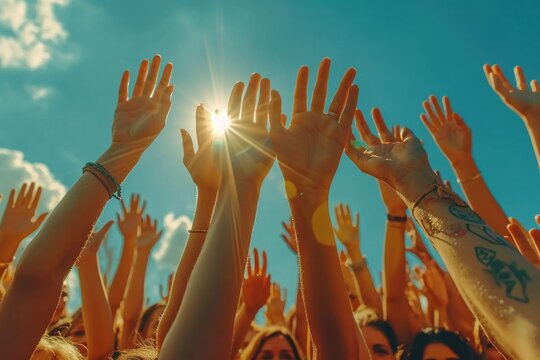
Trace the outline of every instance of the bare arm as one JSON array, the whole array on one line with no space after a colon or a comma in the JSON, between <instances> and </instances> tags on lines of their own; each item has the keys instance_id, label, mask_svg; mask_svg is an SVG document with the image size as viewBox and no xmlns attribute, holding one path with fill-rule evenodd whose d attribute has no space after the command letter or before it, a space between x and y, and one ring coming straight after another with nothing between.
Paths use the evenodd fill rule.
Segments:
<instances>
[{"instance_id":1,"label":"bare arm","mask_svg":"<svg viewBox=\"0 0 540 360\"><path fill-rule=\"evenodd\" d=\"M114 349L114 343L113 318L108 301L103 281L100 272L97 252L99 247L113 223L113 221L109 221L103 226L101 230L91 234L86 246L77 263L79 274L81 288L82 308L83 318L88 350L87 358L90 360L100 360L106 358Z\"/></svg>"},{"instance_id":2,"label":"bare arm","mask_svg":"<svg viewBox=\"0 0 540 360\"><path fill-rule=\"evenodd\" d=\"M93 226L110 196L100 181L92 174L85 172L74 185L51 214L42 229L26 249L19 263L13 284L0 305L0 359L25 359L29 358L44 332L55 310L62 288L62 283L82 249ZM119 183L123 181L138 161L141 155L163 128L170 106L170 98L173 88L168 84L172 67L167 65L165 73L155 95L150 97L159 68L159 60L154 61L148 79L144 70L138 85L141 89L141 96L127 100L128 72L125 73L121 84L120 99L113 124L113 144L98 160ZM148 66L147 62L142 65L145 70Z\"/></svg>"},{"instance_id":3,"label":"bare arm","mask_svg":"<svg viewBox=\"0 0 540 360\"><path fill-rule=\"evenodd\" d=\"M238 82L233 88L229 103L229 117L231 121L231 129L225 132L220 155L221 182L217 196L216 205L206 240L198 260L194 268L177 316L163 343L160 359L193 358L219 358L231 352L233 325L239 298L240 290L258 202L260 187L273 162L273 155L265 145L268 137L266 130L268 109L267 102L269 95L269 81L265 79L261 80L259 74L253 74L242 102L243 84ZM262 88L256 112L256 101L260 82ZM201 319L211 319L211 321L201 321Z\"/></svg>"},{"instance_id":4,"label":"bare arm","mask_svg":"<svg viewBox=\"0 0 540 360\"><path fill-rule=\"evenodd\" d=\"M311 110L307 110L307 93L308 71L307 67L301 67L298 73L291 125L286 129L282 123L281 99L275 90L272 94L270 109L271 137L285 181L289 203L294 221L298 242L301 279L303 297L311 333L319 359L341 358L358 359L360 353L367 354L367 350L360 344L358 330L355 324L342 276L328 208L328 193L344 147L356 105L358 94L358 86L351 86L356 71L349 69L343 78L330 107L330 115L324 114L330 59L324 59L321 63L313 95Z\"/></svg>"},{"instance_id":5,"label":"bare arm","mask_svg":"<svg viewBox=\"0 0 540 360\"><path fill-rule=\"evenodd\" d=\"M219 173L211 154L212 136L211 116L200 104L196 111L196 126L199 149L195 154L192 138L186 130L181 131L184 151L184 164L191 175L194 182L197 186L197 202L192 224L194 232L190 232L186 245L174 277L173 284L169 300L157 330L157 346L160 348L179 310L194 267L206 239L215 203L217 190L219 185Z\"/></svg>"},{"instance_id":6,"label":"bare arm","mask_svg":"<svg viewBox=\"0 0 540 360\"><path fill-rule=\"evenodd\" d=\"M425 100L423 104L427 114L422 114L421 119L439 147L451 164L456 176L471 207L483 217L491 227L501 234L507 234L506 226L508 222L507 216L493 195L480 173L472 154L472 136L471 131L461 117L453 111L448 97L443 97L444 113L436 98L432 95L429 102Z\"/></svg>"},{"instance_id":7,"label":"bare arm","mask_svg":"<svg viewBox=\"0 0 540 360\"><path fill-rule=\"evenodd\" d=\"M540 315L534 305L540 301L540 287L534 285L540 281L540 271L525 259L499 235L488 227L484 221L453 193L439 183L428 162L426 154L419 140L408 129L404 129L397 142L371 147L371 153L360 147L349 147L348 152L360 169L375 176L391 185L403 198L439 253L467 304L490 338L500 350L511 358L520 359L528 359L540 356L537 345L540 340ZM379 156L385 153L383 161Z\"/></svg>"},{"instance_id":8,"label":"bare arm","mask_svg":"<svg viewBox=\"0 0 540 360\"><path fill-rule=\"evenodd\" d=\"M132 268L135 251L135 242L140 230L142 215L146 205L144 202L140 207L140 195L134 193L131 197L129 208L126 207L124 201L121 201L122 215L117 214L117 224L124 240L121 257L113 280L109 289L109 301L112 313L114 317L125 294L127 282Z\"/></svg>"}]
</instances>

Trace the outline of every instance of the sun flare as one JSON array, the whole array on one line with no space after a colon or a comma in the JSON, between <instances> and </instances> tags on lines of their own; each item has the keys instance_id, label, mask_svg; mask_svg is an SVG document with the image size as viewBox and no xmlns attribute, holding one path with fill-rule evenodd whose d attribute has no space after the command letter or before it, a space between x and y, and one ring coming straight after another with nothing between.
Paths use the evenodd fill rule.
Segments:
<instances>
[{"instance_id":1,"label":"sun flare","mask_svg":"<svg viewBox=\"0 0 540 360\"><path fill-rule=\"evenodd\" d=\"M212 124L214 133L219 136L220 135L224 134L224 132L228 129L230 125L230 121L228 117L224 114L216 111L217 112L213 114L212 119Z\"/></svg>"}]
</instances>

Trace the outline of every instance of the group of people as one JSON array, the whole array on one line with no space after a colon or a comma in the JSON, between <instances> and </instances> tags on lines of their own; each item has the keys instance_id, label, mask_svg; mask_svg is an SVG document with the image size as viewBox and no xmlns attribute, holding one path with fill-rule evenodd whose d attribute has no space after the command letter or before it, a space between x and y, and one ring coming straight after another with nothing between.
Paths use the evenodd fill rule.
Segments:
<instances>
[{"instance_id":1,"label":"group of people","mask_svg":"<svg viewBox=\"0 0 540 360\"><path fill-rule=\"evenodd\" d=\"M268 79L252 73L246 88L241 81L232 86L227 113L231 125L223 132L213 130L213 116L202 104L197 107L195 121L197 148L189 132L181 130L184 153L183 162L197 189L195 212L183 254L160 302L145 308L145 275L153 246L159 241L161 233L156 220L149 215L139 194L123 199L121 184L165 126L174 88L170 83L173 66L167 62L159 79L161 57L156 55L151 62L143 59L131 93L128 70L122 76L113 120L111 145L96 161L85 164L82 175L50 214L37 214L42 189L36 183L25 184L5 195L6 206L0 224L0 359L229 359L233 360L370 359L432 360L515 359L540 359L540 229L526 230L515 218L509 218L491 193L472 155L472 132L445 96L440 100L430 95L420 118L451 165L468 201L463 201L431 167L422 143L408 127L388 126L377 107L370 112L377 131L373 133L357 105L358 95L354 68L347 69L327 108L330 59L322 59L308 106L308 67L302 66L298 72L290 122L282 111L281 96ZM256 248L249 252L261 186L274 161L279 162L292 217L283 223L283 239L298 259L296 305L286 311L286 292L270 278L266 251ZM340 161L351 160L363 172L377 178L387 214L381 287L377 287L360 243L359 216L343 203L330 210L329 191ZM500 99L524 121L540 165L540 87L537 80L527 84L521 67L515 67L516 86L507 79L498 65L484 65L487 82ZM108 221L99 230L94 227L106 203L113 197L120 199L121 211L115 220L124 240L115 275L104 280L96 254L114 221ZM82 308L69 315L65 307L69 296L64 280L74 265L79 271ZM23 239L39 229L18 260L14 257ZM427 237L443 261L440 265L432 256L423 240ZM406 252L414 254L422 265L408 266ZM255 315L263 310L265 323L255 323ZM347 249L338 253L336 239Z\"/></svg>"}]
</instances>

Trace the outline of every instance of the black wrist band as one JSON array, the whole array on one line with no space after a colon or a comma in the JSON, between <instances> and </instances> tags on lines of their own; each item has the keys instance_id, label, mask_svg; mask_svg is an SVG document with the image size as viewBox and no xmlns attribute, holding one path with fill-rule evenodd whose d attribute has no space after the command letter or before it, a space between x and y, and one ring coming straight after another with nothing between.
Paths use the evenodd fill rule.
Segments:
<instances>
[{"instance_id":1,"label":"black wrist band","mask_svg":"<svg viewBox=\"0 0 540 360\"><path fill-rule=\"evenodd\" d=\"M402 217L400 216L396 216L389 214L387 214L387 219L388 221L397 222L403 222L403 223L407 221L407 216Z\"/></svg>"}]
</instances>

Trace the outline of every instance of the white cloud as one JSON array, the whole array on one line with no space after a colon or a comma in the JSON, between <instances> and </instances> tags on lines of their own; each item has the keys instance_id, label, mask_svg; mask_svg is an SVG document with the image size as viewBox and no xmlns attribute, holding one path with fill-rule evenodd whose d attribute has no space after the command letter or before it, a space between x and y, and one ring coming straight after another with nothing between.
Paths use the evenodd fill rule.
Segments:
<instances>
[{"instance_id":1,"label":"white cloud","mask_svg":"<svg viewBox=\"0 0 540 360\"><path fill-rule=\"evenodd\" d=\"M52 94L53 90L51 87L43 86L30 85L25 87L26 92L27 92L34 101L38 101L44 99L48 97Z\"/></svg>"},{"instance_id":2,"label":"white cloud","mask_svg":"<svg viewBox=\"0 0 540 360\"><path fill-rule=\"evenodd\" d=\"M165 215L163 225L164 229L164 233L158 245L158 248L154 251L153 256L154 259L158 268L174 271L176 268L188 237L188 231L191 227L192 223L188 216L182 215L175 217L174 213L170 212Z\"/></svg>"},{"instance_id":3,"label":"white cloud","mask_svg":"<svg viewBox=\"0 0 540 360\"><path fill-rule=\"evenodd\" d=\"M55 16L55 6L67 6L70 0L38 0L31 2L27 0L0 0L0 67L36 69L45 65L52 57L53 46L65 40L68 34Z\"/></svg>"},{"instance_id":4,"label":"white cloud","mask_svg":"<svg viewBox=\"0 0 540 360\"><path fill-rule=\"evenodd\" d=\"M3 148L0 148L0 179L3 179L0 183L0 192L7 198L2 201L5 204L11 188L19 188L22 183L27 182L36 182L36 184L43 187L42 197L38 211L40 212L52 210L64 195L66 191L65 186L57 180L54 177L47 166L41 163L30 163L24 159L24 154L20 151Z\"/></svg>"}]
</instances>

